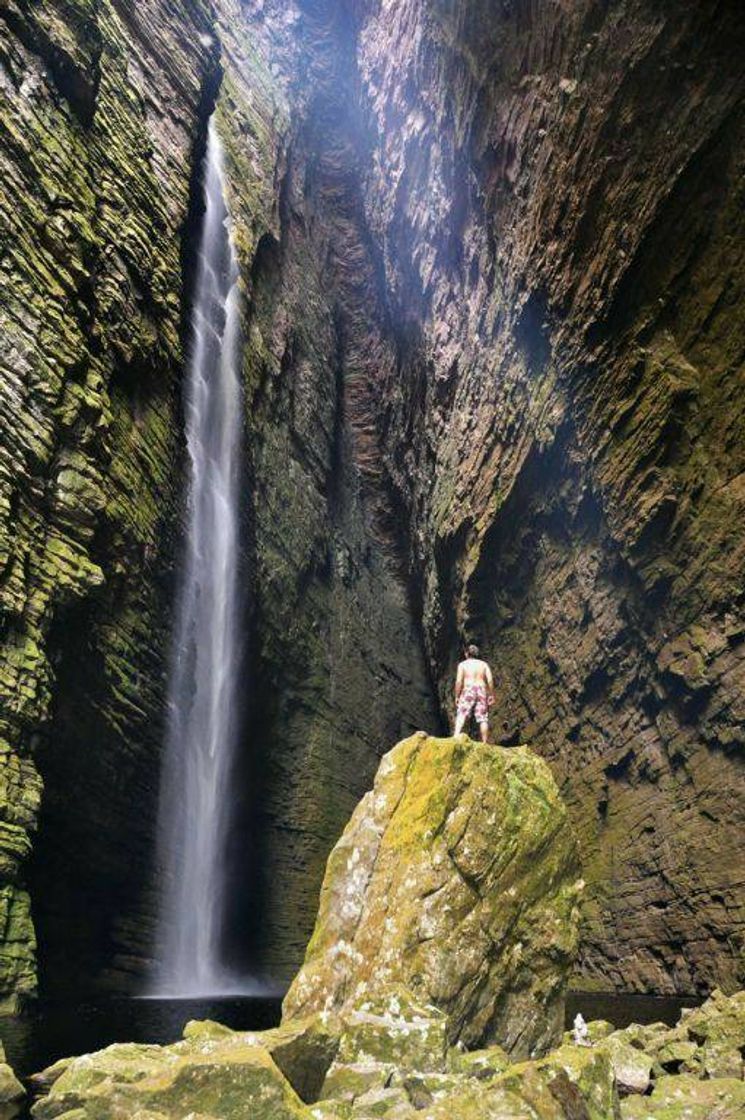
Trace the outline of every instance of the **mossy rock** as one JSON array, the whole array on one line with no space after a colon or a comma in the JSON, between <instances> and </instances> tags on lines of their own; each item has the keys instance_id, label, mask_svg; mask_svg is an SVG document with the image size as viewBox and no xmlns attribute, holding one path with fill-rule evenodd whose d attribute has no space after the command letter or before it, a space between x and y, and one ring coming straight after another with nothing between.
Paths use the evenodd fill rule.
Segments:
<instances>
[{"instance_id":1,"label":"mossy rock","mask_svg":"<svg viewBox=\"0 0 745 1120\"><path fill-rule=\"evenodd\" d=\"M654 1059L648 1054L613 1034L612 1034L597 1043L596 1049L608 1055L616 1080L617 1086L620 1094L645 1093L649 1087Z\"/></svg>"},{"instance_id":2,"label":"mossy rock","mask_svg":"<svg viewBox=\"0 0 745 1120\"><path fill-rule=\"evenodd\" d=\"M284 1002L285 1021L328 1008L342 1012L346 1005L396 982L408 988L416 999L447 1014L449 1040L475 1046L496 1042L518 1058L539 1055L561 1039L565 985L577 950L582 884L576 843L549 766L523 746L512 750L472 742L465 737L438 739L419 733L398 744L381 762L373 790L364 797L328 860L316 926L301 969Z\"/></svg>"},{"instance_id":3,"label":"mossy rock","mask_svg":"<svg viewBox=\"0 0 745 1120\"><path fill-rule=\"evenodd\" d=\"M383 1063L370 1061L355 1063L333 1063L327 1074L322 1087L319 1099L351 1103L358 1097L372 1090L385 1088L389 1086L396 1072L395 1066Z\"/></svg>"},{"instance_id":4,"label":"mossy rock","mask_svg":"<svg viewBox=\"0 0 745 1120\"><path fill-rule=\"evenodd\" d=\"M502 1048L497 1045L493 1045L489 1048L465 1052L458 1050L452 1050L449 1059L449 1066L454 1073L483 1080L490 1078L505 1071L510 1066L510 1058Z\"/></svg>"},{"instance_id":5,"label":"mossy rock","mask_svg":"<svg viewBox=\"0 0 745 1120\"><path fill-rule=\"evenodd\" d=\"M0 1044L0 1120L12 1120L19 1114L26 1096L25 1089L14 1073L11 1067L5 1060L4 1050Z\"/></svg>"},{"instance_id":6,"label":"mossy rock","mask_svg":"<svg viewBox=\"0 0 745 1120\"><path fill-rule=\"evenodd\" d=\"M36 1103L31 1111L35 1120L53 1120L72 1112L87 1120L117 1120L137 1114L155 1115L164 1120L182 1120L186 1115L214 1120L242 1120L249 1115L254 1120L307 1120L307 1111L264 1047L237 1034L220 1038L198 1035L167 1047L121 1044L73 1060L55 1081L48 1095Z\"/></svg>"},{"instance_id":7,"label":"mossy rock","mask_svg":"<svg viewBox=\"0 0 745 1120\"><path fill-rule=\"evenodd\" d=\"M731 1078L702 1080L686 1073L659 1078L651 1095L643 1097L630 1097L622 1103L622 1120L741 1120L745 1114L745 1083Z\"/></svg>"},{"instance_id":8,"label":"mossy rock","mask_svg":"<svg viewBox=\"0 0 745 1120\"><path fill-rule=\"evenodd\" d=\"M341 1036L338 1053L338 1063L354 1063L373 1061L394 1066L398 1069L423 1071L444 1071L446 1064L447 1042L447 1017L434 1007L421 1005L399 984L384 989L373 996L360 998L343 1013Z\"/></svg>"},{"instance_id":9,"label":"mossy rock","mask_svg":"<svg viewBox=\"0 0 745 1120\"><path fill-rule=\"evenodd\" d=\"M571 1115L572 1109L580 1107L577 1102L581 1101L588 1120L611 1120L618 1115L619 1103L613 1068L608 1054L599 1048L580 1046L565 1043L540 1060L514 1065L496 1079L499 1083L512 1086L518 1090L523 1083L532 1085L532 1071L536 1071L545 1079L551 1093Z\"/></svg>"},{"instance_id":10,"label":"mossy rock","mask_svg":"<svg viewBox=\"0 0 745 1120\"><path fill-rule=\"evenodd\" d=\"M352 1120L406 1120L413 1119L417 1114L406 1091L398 1086L380 1089L372 1089L355 1100L352 1106L351 1113Z\"/></svg>"}]
</instances>

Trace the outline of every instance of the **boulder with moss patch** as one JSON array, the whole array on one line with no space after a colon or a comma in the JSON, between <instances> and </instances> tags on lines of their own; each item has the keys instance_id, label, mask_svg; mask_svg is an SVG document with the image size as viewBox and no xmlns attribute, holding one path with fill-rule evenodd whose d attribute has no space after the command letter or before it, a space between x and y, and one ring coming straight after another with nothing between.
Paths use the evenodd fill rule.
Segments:
<instances>
[{"instance_id":1,"label":"boulder with moss patch","mask_svg":"<svg viewBox=\"0 0 745 1120\"><path fill-rule=\"evenodd\" d=\"M57 1120L74 1116L76 1120L116 1120L137 1115L160 1120L182 1120L187 1115L204 1120L271 1120L308 1120L305 1107L263 1046L254 1037L230 1032L222 1036L200 1033L169 1046L119 1044L73 1060L55 1080L48 1095L32 1107L33 1120Z\"/></svg>"},{"instance_id":2,"label":"boulder with moss patch","mask_svg":"<svg viewBox=\"0 0 745 1120\"><path fill-rule=\"evenodd\" d=\"M303 965L284 1002L285 1021L324 1009L337 1011L395 982L409 988L415 999L443 1010L448 1016L449 1039L474 1046L495 1041L516 1057L542 1053L561 1038L565 984L577 950L581 883L577 846L549 766L524 747L511 750L472 742L463 736L438 740L419 733L398 744L382 761L372 791L364 797L328 861L316 926Z\"/></svg>"}]
</instances>

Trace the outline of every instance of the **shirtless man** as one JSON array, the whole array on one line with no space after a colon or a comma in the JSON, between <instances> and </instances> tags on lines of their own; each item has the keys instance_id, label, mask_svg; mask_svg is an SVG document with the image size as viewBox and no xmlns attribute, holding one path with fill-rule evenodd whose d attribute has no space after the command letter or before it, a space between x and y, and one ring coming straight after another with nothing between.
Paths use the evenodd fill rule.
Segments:
<instances>
[{"instance_id":1,"label":"shirtless man","mask_svg":"<svg viewBox=\"0 0 745 1120\"><path fill-rule=\"evenodd\" d=\"M492 673L488 664L479 658L479 648L474 645L469 645L466 652L467 656L458 666L455 690L455 698L457 710L454 735L460 735L466 721L472 713L479 725L482 743L488 742L489 724L489 708L494 702L494 690Z\"/></svg>"}]
</instances>

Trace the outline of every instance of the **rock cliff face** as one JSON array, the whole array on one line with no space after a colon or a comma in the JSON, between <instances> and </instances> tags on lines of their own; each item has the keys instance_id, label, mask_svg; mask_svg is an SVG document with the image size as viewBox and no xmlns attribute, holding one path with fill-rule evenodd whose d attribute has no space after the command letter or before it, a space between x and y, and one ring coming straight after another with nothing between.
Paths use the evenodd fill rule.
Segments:
<instances>
[{"instance_id":1,"label":"rock cliff face","mask_svg":"<svg viewBox=\"0 0 745 1120\"><path fill-rule=\"evenodd\" d=\"M2 159L2 432L0 436L0 567L2 716L2 947L0 990L4 995L34 990L35 974L26 864L45 777L38 862L31 872L37 922L46 948L43 962L74 983L76 963L95 973L113 961L126 972L127 958L146 947L142 931L123 925L144 881L159 745L159 712L168 599L162 587L171 551L169 537L180 500L177 472L180 427L176 380L181 361L182 272L180 234L187 220L193 151L216 74L216 45L205 8L187 3L179 25L159 0L136 6L60 2L5 4L0 12L4 136Z\"/></svg>"},{"instance_id":2,"label":"rock cliff face","mask_svg":"<svg viewBox=\"0 0 745 1120\"><path fill-rule=\"evenodd\" d=\"M6 993L32 990L35 973L29 886L46 974L126 986L149 953L154 894L148 889L169 615L182 495L179 397L197 175L207 116L218 96L246 294L245 578L250 585L245 768L230 863L242 882L233 923L277 976L290 976L311 926L325 855L374 772L380 748L408 726L435 726L430 679L444 707L462 637L478 636L498 675L500 739L531 742L552 765L580 836L590 897L579 984L684 991L742 980L744 925L740 836L745 817L741 726L745 708L742 511L745 446L743 392L743 15L735 2L404 0L194 0L176 7L165 0L11 0L0 10L3 115L9 140L2 150L3 430L0 434L0 733L3 745L0 985Z\"/></svg>"},{"instance_id":3,"label":"rock cliff face","mask_svg":"<svg viewBox=\"0 0 745 1120\"><path fill-rule=\"evenodd\" d=\"M288 39L295 13L281 5L267 22L263 4L223 14L226 74L219 107L229 143L233 206L248 300L244 365L249 459L247 472L248 566L252 599L252 697L248 702L247 833L235 852L236 877L245 883L247 851L254 858L255 876L233 921L241 936L259 918L255 947L268 971L288 981L300 960L316 914L318 891L329 849L371 781L384 746L415 727L437 725L431 686L398 555L378 526L379 486L367 477L353 422L356 345L356 279L341 272L352 266L361 235L350 209L348 171L321 129L332 98L344 88L333 75L317 83L312 105L306 105L307 85L297 88L298 72L320 60L301 51L305 30ZM248 19L249 32L231 48L231 29Z\"/></svg>"},{"instance_id":4,"label":"rock cliff face","mask_svg":"<svg viewBox=\"0 0 745 1120\"><path fill-rule=\"evenodd\" d=\"M533 743L553 766L579 831L591 896L579 983L680 991L743 978L743 866L736 841L745 817L742 720L745 709L742 522L745 406L743 386L743 121L745 20L735 4L465 3L386 0L365 9L356 39L361 101L368 107L371 133L364 196L398 331L417 344L392 374L369 369L385 469L406 515L431 661L444 699L462 635L478 636L497 672L500 734Z\"/></svg>"},{"instance_id":5,"label":"rock cliff face","mask_svg":"<svg viewBox=\"0 0 745 1120\"><path fill-rule=\"evenodd\" d=\"M329 238L306 235L283 171L292 134L285 93L247 34L238 5L49 2L3 5L2 96L9 141L2 152L3 430L0 436L0 569L3 774L0 990L9 1002L37 985L29 888L47 991L90 983L126 988L138 981L151 950L155 894L150 884L169 624L182 507L180 381L185 343L198 174L207 119L216 101L230 151L234 209L246 290L246 397L250 452L245 484L245 577L253 589L247 629L250 727L245 744L247 799L236 818L234 862L253 914L260 894L277 972L296 963L312 920L324 857L374 771L380 745L410 726L433 722L429 685L404 585L371 533L345 426L338 329L318 258ZM261 807L261 850L248 848L245 824ZM349 730L365 725L367 737L351 752ZM243 951L251 925L240 912Z\"/></svg>"}]
</instances>

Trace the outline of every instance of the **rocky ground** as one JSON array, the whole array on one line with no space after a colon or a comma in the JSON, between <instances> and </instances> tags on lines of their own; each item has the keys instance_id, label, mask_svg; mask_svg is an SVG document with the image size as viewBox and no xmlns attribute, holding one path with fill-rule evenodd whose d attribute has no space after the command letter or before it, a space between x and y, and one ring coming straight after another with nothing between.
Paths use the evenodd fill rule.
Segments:
<instances>
[{"instance_id":1,"label":"rocky ground","mask_svg":"<svg viewBox=\"0 0 745 1120\"><path fill-rule=\"evenodd\" d=\"M117 1045L92 1056L64 1060L41 1075L39 1082L52 1090L31 1108L36 1120L184 1120L188 1116L206 1120L394 1120L741 1120L745 1110L742 1049L745 1045L745 992L729 998L717 992L700 1008L685 1015L675 1029L658 1024L615 1031L606 1022L589 1023L591 1042L579 1046L569 1039L542 1058L515 1062L498 1046L468 1051L447 1046L447 1017L430 1006L416 1003L404 989L384 989L337 1016L325 1012L261 1034L232 1032L210 1021L187 1024L184 1040L169 1047Z\"/></svg>"}]
</instances>

